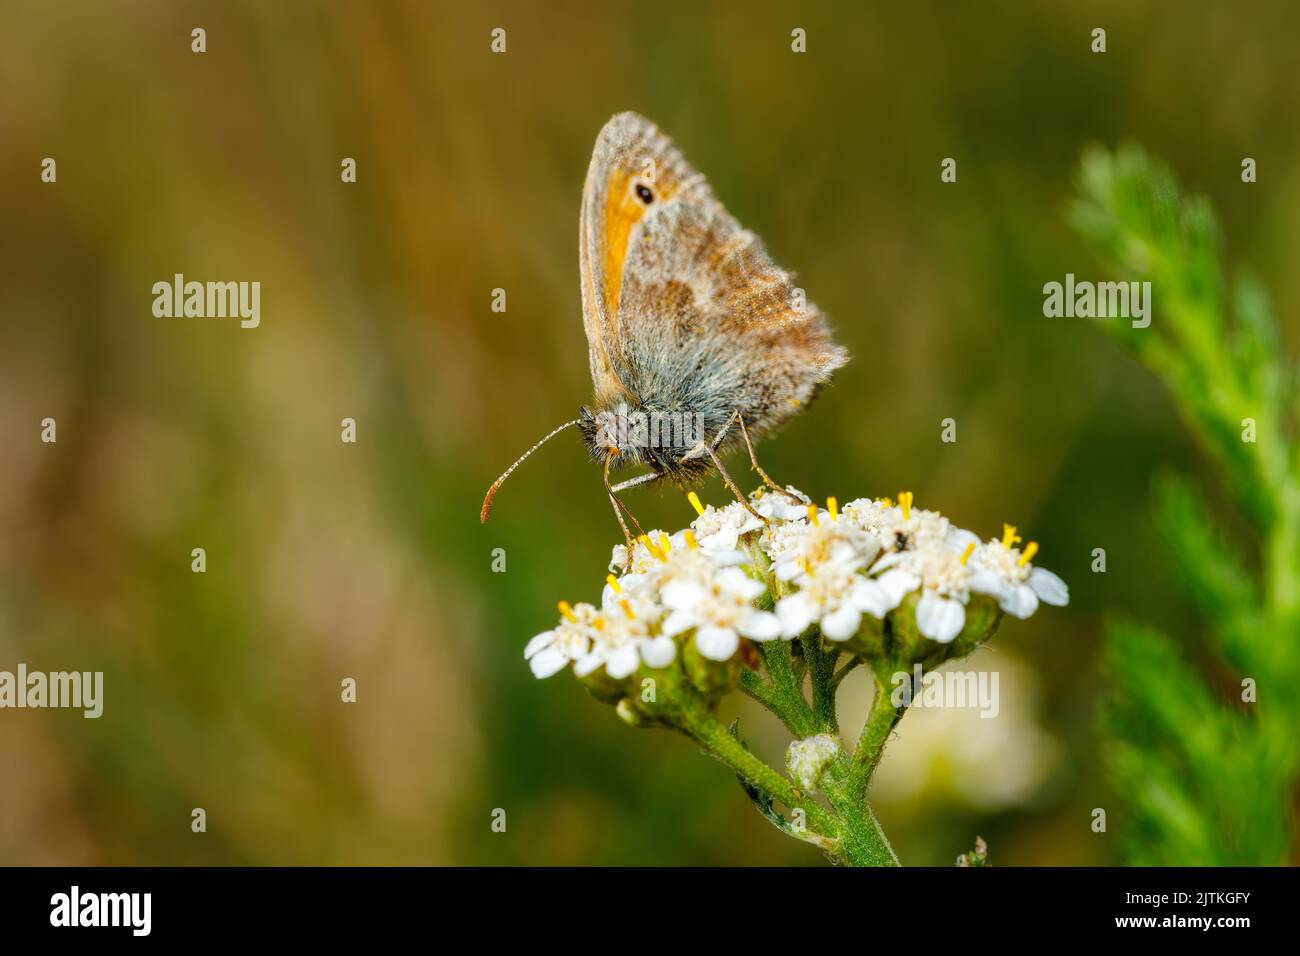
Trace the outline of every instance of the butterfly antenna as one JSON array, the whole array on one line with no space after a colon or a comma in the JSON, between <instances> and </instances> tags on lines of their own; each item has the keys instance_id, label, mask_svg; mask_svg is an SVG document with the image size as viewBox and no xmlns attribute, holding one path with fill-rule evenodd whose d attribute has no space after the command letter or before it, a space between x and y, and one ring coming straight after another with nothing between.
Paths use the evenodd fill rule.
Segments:
<instances>
[{"instance_id":1,"label":"butterfly antenna","mask_svg":"<svg viewBox=\"0 0 1300 956\"><path fill-rule=\"evenodd\" d=\"M495 496L499 488L518 466L540 447L557 434L567 428L578 425L581 420L576 418L557 427L537 442L514 462L489 488L484 498L480 513L480 523L486 523Z\"/></svg>"}]
</instances>

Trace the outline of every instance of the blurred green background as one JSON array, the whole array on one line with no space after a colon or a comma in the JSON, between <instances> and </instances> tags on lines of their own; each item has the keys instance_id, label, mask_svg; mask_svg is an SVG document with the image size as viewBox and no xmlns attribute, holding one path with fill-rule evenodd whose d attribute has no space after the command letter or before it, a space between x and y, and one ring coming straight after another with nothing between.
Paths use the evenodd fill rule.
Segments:
<instances>
[{"instance_id":1,"label":"blurred green background","mask_svg":"<svg viewBox=\"0 0 1300 956\"><path fill-rule=\"evenodd\" d=\"M526 638L552 624L556 598L595 599L618 528L576 437L558 439L512 478L486 528L476 518L483 489L516 455L590 397L577 272L577 207L594 137L611 113L633 108L658 122L830 317L854 359L806 415L759 449L767 470L820 498L894 494L902 488L987 537L1008 520L1042 543L1040 561L1071 583L1072 605L1008 625L976 665L1002 672L1002 717L984 721L973 711L912 713L903 721L876 786L877 812L905 864L948 864L981 833L996 864L1104 864L1119 859L1118 835L1092 833L1090 809L1113 805L1098 772L1096 656L1103 614L1129 610L1179 636L1200 626L1166 570L1146 507L1154 469L1204 470L1163 388L1086 320L1042 317L1043 283L1103 275L1061 218L1074 167L1086 142L1139 141L1217 206L1233 264L1249 263L1272 292L1288 341L1295 342L1300 275L1292 266L1300 202L1297 7L1281 0L1240 9L1213 3L802 5L771 3L5 3L0 43L0 668L104 670L105 715L95 722L70 711L0 711L0 863L817 864L817 853L770 830L726 771L672 734L629 730L567 677L535 682L521 657ZM231 320L153 318L151 285L179 271L191 279L261 281L262 327L243 331ZM628 502L647 526L682 527L692 512L673 490L633 492ZM786 743L776 722L741 700L728 704L757 750L778 761ZM849 683L846 722L865 711L866 683ZM1260 183L1240 183L1241 157L1258 159ZM339 442L341 418L358 420L358 444ZM939 162L958 159L958 183L940 184ZM207 548L207 574L190 573L191 548ZM358 703L340 703L340 680L357 678ZM357 159L358 183L340 183L341 158ZM207 809L208 833L190 832L191 807ZM39 442L44 417L58 420L58 444ZM489 52L491 28L507 29L507 53ZM1088 50L1095 26L1109 31L1105 55ZM57 184L39 181L45 156L58 160ZM940 443L943 418L958 420L958 442ZM189 51L193 27L207 29L207 53ZM790 52L792 28L807 30L807 54ZM1088 570L1096 547L1108 551L1107 574ZM507 289L508 312L489 310L496 287ZM506 549L507 573L492 573L493 548ZM507 810L507 832L491 832L493 809Z\"/></svg>"}]
</instances>

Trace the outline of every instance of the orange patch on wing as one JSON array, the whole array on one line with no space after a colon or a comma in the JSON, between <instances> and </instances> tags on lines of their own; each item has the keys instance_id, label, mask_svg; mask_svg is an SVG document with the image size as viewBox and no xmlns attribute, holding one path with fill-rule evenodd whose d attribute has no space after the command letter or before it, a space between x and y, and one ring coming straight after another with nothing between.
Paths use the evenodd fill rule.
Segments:
<instances>
[{"instance_id":1,"label":"orange patch on wing","mask_svg":"<svg viewBox=\"0 0 1300 956\"><path fill-rule=\"evenodd\" d=\"M606 316L611 321L617 320L622 280L622 273L631 229L643 216L645 209L641 203L633 201L628 187L633 176L625 169L617 167L610 172L605 191L603 260L602 264L603 294Z\"/></svg>"}]
</instances>

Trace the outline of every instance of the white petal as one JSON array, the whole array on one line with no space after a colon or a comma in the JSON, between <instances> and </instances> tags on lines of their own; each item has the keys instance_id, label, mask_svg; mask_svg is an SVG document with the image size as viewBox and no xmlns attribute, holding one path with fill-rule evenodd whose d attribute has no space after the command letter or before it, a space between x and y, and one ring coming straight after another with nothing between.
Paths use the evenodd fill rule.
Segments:
<instances>
[{"instance_id":1,"label":"white petal","mask_svg":"<svg viewBox=\"0 0 1300 956\"><path fill-rule=\"evenodd\" d=\"M917 588L921 583L920 578L909 572L898 569L892 569L887 571L876 580L887 596L890 610L897 607L906 595Z\"/></svg>"},{"instance_id":2,"label":"white petal","mask_svg":"<svg viewBox=\"0 0 1300 956\"><path fill-rule=\"evenodd\" d=\"M781 620L774 613L755 610L746 616L739 627L740 633L746 637L759 642L772 640L780 636L782 631Z\"/></svg>"},{"instance_id":3,"label":"white petal","mask_svg":"<svg viewBox=\"0 0 1300 956\"><path fill-rule=\"evenodd\" d=\"M961 631L965 622L964 608L960 602L942 597L927 589L918 602L916 608L917 627L921 634L941 643L951 642Z\"/></svg>"},{"instance_id":4,"label":"white petal","mask_svg":"<svg viewBox=\"0 0 1300 956\"><path fill-rule=\"evenodd\" d=\"M695 641L697 649L703 657L717 661L725 661L730 659L738 649L739 643L739 638L734 629L711 626L706 626L699 629L696 633Z\"/></svg>"},{"instance_id":5,"label":"white petal","mask_svg":"<svg viewBox=\"0 0 1300 956\"><path fill-rule=\"evenodd\" d=\"M671 612L663 622L661 627L663 634L669 637L675 636L695 626L699 621L699 617L694 611L681 610Z\"/></svg>"},{"instance_id":6,"label":"white petal","mask_svg":"<svg viewBox=\"0 0 1300 956\"><path fill-rule=\"evenodd\" d=\"M774 569L777 579L783 582L789 582L803 573L803 569L797 561L791 560L786 560L777 564Z\"/></svg>"},{"instance_id":7,"label":"white petal","mask_svg":"<svg viewBox=\"0 0 1300 956\"><path fill-rule=\"evenodd\" d=\"M971 591L991 595L1000 599L1008 588L1007 582L995 573L984 569L974 571L969 579L968 586Z\"/></svg>"},{"instance_id":8,"label":"white petal","mask_svg":"<svg viewBox=\"0 0 1300 956\"><path fill-rule=\"evenodd\" d=\"M1068 604L1069 597L1068 588L1062 579L1055 574L1043 568L1036 568L1032 570L1028 579L1028 585L1042 602L1055 606L1064 606Z\"/></svg>"},{"instance_id":9,"label":"white petal","mask_svg":"<svg viewBox=\"0 0 1300 956\"><path fill-rule=\"evenodd\" d=\"M713 534L699 540L698 544L707 551L728 551L735 550L738 539L738 531L734 528L723 528Z\"/></svg>"},{"instance_id":10,"label":"white petal","mask_svg":"<svg viewBox=\"0 0 1300 956\"><path fill-rule=\"evenodd\" d=\"M782 636L787 639L798 636L811 625L816 616L817 609L810 600L800 593L782 598L775 606L775 612L782 624Z\"/></svg>"},{"instance_id":11,"label":"white petal","mask_svg":"<svg viewBox=\"0 0 1300 956\"><path fill-rule=\"evenodd\" d=\"M674 580L665 585L661 592L662 604L671 610L689 609L694 607L707 596L707 591L701 584L692 581Z\"/></svg>"},{"instance_id":12,"label":"white petal","mask_svg":"<svg viewBox=\"0 0 1300 956\"><path fill-rule=\"evenodd\" d=\"M903 560L906 552L895 551L891 551L880 557L870 569L869 573L874 574L878 574L889 569Z\"/></svg>"},{"instance_id":13,"label":"white petal","mask_svg":"<svg viewBox=\"0 0 1300 956\"><path fill-rule=\"evenodd\" d=\"M878 618L884 618L897 602L891 605L889 595L880 585L877 581L865 578L855 584L849 594L849 600L857 609L870 613Z\"/></svg>"},{"instance_id":14,"label":"white petal","mask_svg":"<svg viewBox=\"0 0 1300 956\"><path fill-rule=\"evenodd\" d=\"M979 537L969 530L953 527L949 531L945 538L945 545L951 549L962 552L971 544L979 545L980 541Z\"/></svg>"},{"instance_id":15,"label":"white petal","mask_svg":"<svg viewBox=\"0 0 1300 956\"><path fill-rule=\"evenodd\" d=\"M668 666L675 659L676 651L676 643L669 637L662 636L651 639L642 640L640 647L641 655L646 664L653 668L660 668Z\"/></svg>"},{"instance_id":16,"label":"white petal","mask_svg":"<svg viewBox=\"0 0 1300 956\"><path fill-rule=\"evenodd\" d=\"M821 630L824 636L833 641L843 641L849 639L857 632L861 619L861 612L847 603L835 611L824 616L821 620Z\"/></svg>"},{"instance_id":17,"label":"white petal","mask_svg":"<svg viewBox=\"0 0 1300 956\"><path fill-rule=\"evenodd\" d=\"M524 650L524 656L526 660L531 658L538 653L551 645L555 638L555 631L552 630L536 635L529 641Z\"/></svg>"},{"instance_id":18,"label":"white petal","mask_svg":"<svg viewBox=\"0 0 1300 956\"><path fill-rule=\"evenodd\" d=\"M603 657L599 654L595 653L590 653L574 662L573 669L575 676L580 677L585 677L599 668L604 661Z\"/></svg>"},{"instance_id":19,"label":"white petal","mask_svg":"<svg viewBox=\"0 0 1300 956\"><path fill-rule=\"evenodd\" d=\"M610 654L606 662L606 671L609 676L615 679L622 679L633 673L639 665L639 654L636 645L630 644L616 650Z\"/></svg>"},{"instance_id":20,"label":"white petal","mask_svg":"<svg viewBox=\"0 0 1300 956\"><path fill-rule=\"evenodd\" d=\"M875 559L882 549L880 539L874 535L869 535L859 543L859 550L861 558L867 563Z\"/></svg>"},{"instance_id":21,"label":"white petal","mask_svg":"<svg viewBox=\"0 0 1300 956\"><path fill-rule=\"evenodd\" d=\"M999 604L1005 612L1019 619L1025 619L1031 616L1037 609L1039 600L1033 589L1026 585L1009 586L1000 597Z\"/></svg>"},{"instance_id":22,"label":"white petal","mask_svg":"<svg viewBox=\"0 0 1300 956\"><path fill-rule=\"evenodd\" d=\"M748 556L740 550L721 548L706 548L708 558L717 566L729 566L741 564L748 560Z\"/></svg>"},{"instance_id":23,"label":"white petal","mask_svg":"<svg viewBox=\"0 0 1300 956\"><path fill-rule=\"evenodd\" d=\"M563 669L568 664L568 659L560 652L551 648L547 648L534 655L528 662L535 677L540 679L549 677Z\"/></svg>"},{"instance_id":24,"label":"white petal","mask_svg":"<svg viewBox=\"0 0 1300 956\"><path fill-rule=\"evenodd\" d=\"M717 585L726 590L739 594L747 600L752 600L760 595L765 588L738 568L730 567L718 572L715 578ZM754 585L758 588L757 592L753 591Z\"/></svg>"}]
</instances>

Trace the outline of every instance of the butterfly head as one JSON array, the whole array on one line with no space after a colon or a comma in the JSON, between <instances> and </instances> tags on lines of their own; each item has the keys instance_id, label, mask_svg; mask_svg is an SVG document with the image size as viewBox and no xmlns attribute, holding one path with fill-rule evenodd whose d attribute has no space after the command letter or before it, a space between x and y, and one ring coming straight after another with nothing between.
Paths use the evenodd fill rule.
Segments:
<instances>
[{"instance_id":1,"label":"butterfly head","mask_svg":"<svg viewBox=\"0 0 1300 956\"><path fill-rule=\"evenodd\" d=\"M622 458L621 464L637 459L637 443L634 439L632 418L626 406L621 404L610 409L598 408L594 410L585 404L579 410L578 427L589 452L594 460L603 461L610 458Z\"/></svg>"}]
</instances>

